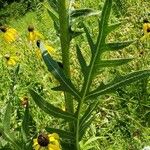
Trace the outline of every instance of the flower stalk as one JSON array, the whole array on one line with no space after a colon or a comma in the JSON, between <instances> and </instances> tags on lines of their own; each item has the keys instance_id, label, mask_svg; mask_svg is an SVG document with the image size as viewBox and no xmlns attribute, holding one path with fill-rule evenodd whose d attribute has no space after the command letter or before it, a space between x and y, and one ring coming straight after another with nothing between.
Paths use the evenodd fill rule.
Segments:
<instances>
[{"instance_id":1,"label":"flower stalk","mask_svg":"<svg viewBox=\"0 0 150 150\"><path fill-rule=\"evenodd\" d=\"M67 5L67 1L65 0L59 0L59 10L58 8L59 12L59 16L60 30L60 40L61 44L62 58L62 63L63 61L65 75L69 78L70 78L70 65L69 56L70 58L69 53L70 42L69 25L69 17ZM71 95L65 92L64 91L65 99L65 106L67 111L71 113L75 112L74 111L73 104L73 100ZM73 130L73 125L70 125L71 130Z\"/></svg>"}]
</instances>

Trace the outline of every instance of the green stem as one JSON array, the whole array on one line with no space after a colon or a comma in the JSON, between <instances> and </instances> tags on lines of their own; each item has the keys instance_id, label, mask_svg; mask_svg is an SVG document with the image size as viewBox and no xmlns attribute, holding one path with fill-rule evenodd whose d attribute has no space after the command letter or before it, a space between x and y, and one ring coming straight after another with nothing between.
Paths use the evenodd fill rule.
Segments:
<instances>
[{"instance_id":1,"label":"green stem","mask_svg":"<svg viewBox=\"0 0 150 150\"><path fill-rule=\"evenodd\" d=\"M66 3L67 5L67 0L60 0L58 1L59 5L59 15L60 31L60 36L61 46L62 56L62 60L64 67L64 71L67 77L70 78L70 69L69 52L70 42L69 25L69 16L67 7ZM71 113L74 113L73 102L72 96L69 94L65 92L64 94L65 96L65 106L67 111ZM70 126L71 130L73 130L73 125Z\"/></svg>"}]
</instances>

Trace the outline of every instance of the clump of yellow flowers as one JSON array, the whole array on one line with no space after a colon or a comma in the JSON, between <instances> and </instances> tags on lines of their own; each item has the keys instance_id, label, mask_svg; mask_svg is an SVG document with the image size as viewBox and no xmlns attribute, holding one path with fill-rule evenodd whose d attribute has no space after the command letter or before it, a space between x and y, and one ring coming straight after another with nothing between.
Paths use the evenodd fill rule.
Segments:
<instances>
[{"instance_id":1,"label":"clump of yellow flowers","mask_svg":"<svg viewBox=\"0 0 150 150\"><path fill-rule=\"evenodd\" d=\"M61 150L61 147L59 141L59 135L56 133L48 134L43 133L39 134L37 138L33 140L33 149L36 150Z\"/></svg>"},{"instance_id":2,"label":"clump of yellow flowers","mask_svg":"<svg viewBox=\"0 0 150 150\"><path fill-rule=\"evenodd\" d=\"M4 33L3 37L5 42L6 41L7 43L11 43L15 41L16 41L16 40L18 37L18 32L13 28L8 27L4 26L0 26L0 30Z\"/></svg>"}]
</instances>

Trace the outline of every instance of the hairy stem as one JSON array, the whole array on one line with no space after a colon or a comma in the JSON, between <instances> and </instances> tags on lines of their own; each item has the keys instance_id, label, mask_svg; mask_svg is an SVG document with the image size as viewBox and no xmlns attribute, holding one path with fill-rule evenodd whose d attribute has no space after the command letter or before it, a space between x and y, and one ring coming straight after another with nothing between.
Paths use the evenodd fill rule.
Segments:
<instances>
[{"instance_id":1,"label":"hairy stem","mask_svg":"<svg viewBox=\"0 0 150 150\"><path fill-rule=\"evenodd\" d=\"M65 0L60 0L58 1L59 5L59 15L60 31L60 36L61 46L62 56L62 60L64 67L64 71L67 77L70 78L70 69L69 52L70 43L69 28L69 16L67 6L67 1ZM64 94L65 96L65 103L66 111L71 112L69 113L74 113L73 102L72 96L69 94L65 92ZM73 125L70 125L71 130L73 130Z\"/></svg>"}]
</instances>

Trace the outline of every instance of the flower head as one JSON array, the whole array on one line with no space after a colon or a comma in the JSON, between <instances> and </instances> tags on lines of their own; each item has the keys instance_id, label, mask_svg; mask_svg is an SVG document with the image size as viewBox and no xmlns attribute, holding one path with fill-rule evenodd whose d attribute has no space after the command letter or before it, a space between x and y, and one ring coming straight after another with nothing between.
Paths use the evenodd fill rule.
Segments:
<instances>
[{"instance_id":1,"label":"flower head","mask_svg":"<svg viewBox=\"0 0 150 150\"><path fill-rule=\"evenodd\" d=\"M29 101L27 96L24 96L21 100L21 105L26 108L27 107L28 107L29 102L27 101Z\"/></svg>"},{"instance_id":2,"label":"flower head","mask_svg":"<svg viewBox=\"0 0 150 150\"><path fill-rule=\"evenodd\" d=\"M42 133L40 134L39 134L37 138L33 140L33 148L36 150L40 150L44 149L49 150L61 150L60 144L59 142L59 138L58 134L54 133L52 134L48 134Z\"/></svg>"},{"instance_id":3,"label":"flower head","mask_svg":"<svg viewBox=\"0 0 150 150\"><path fill-rule=\"evenodd\" d=\"M7 65L10 66L15 66L17 62L18 58L14 56L10 56L10 54L5 54L4 57L6 60Z\"/></svg>"},{"instance_id":4,"label":"flower head","mask_svg":"<svg viewBox=\"0 0 150 150\"><path fill-rule=\"evenodd\" d=\"M146 19L144 19L143 24L143 31L144 35L141 39L141 41L143 41L147 39L150 39L150 22Z\"/></svg>"},{"instance_id":5,"label":"flower head","mask_svg":"<svg viewBox=\"0 0 150 150\"><path fill-rule=\"evenodd\" d=\"M145 18L143 25L143 29L144 35L145 35L150 32L150 22L146 19Z\"/></svg>"},{"instance_id":6,"label":"flower head","mask_svg":"<svg viewBox=\"0 0 150 150\"><path fill-rule=\"evenodd\" d=\"M28 38L29 42L33 43L36 42L36 41L44 38L42 34L37 31L35 31L35 29L33 25L29 25L28 28L28 33L29 31L28 36Z\"/></svg>"},{"instance_id":7,"label":"flower head","mask_svg":"<svg viewBox=\"0 0 150 150\"><path fill-rule=\"evenodd\" d=\"M16 41L16 40L18 37L18 32L13 28L9 28L5 26L1 26L0 29L4 34L4 36L3 36L5 41L8 43L12 43L12 42Z\"/></svg>"}]
</instances>

